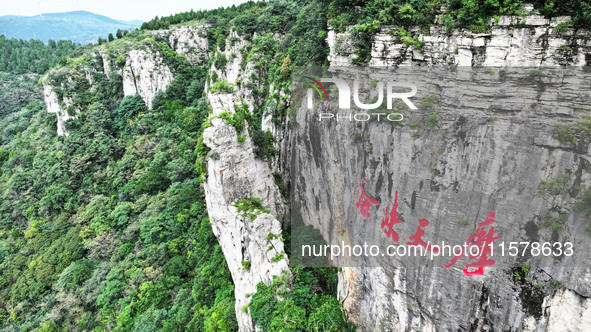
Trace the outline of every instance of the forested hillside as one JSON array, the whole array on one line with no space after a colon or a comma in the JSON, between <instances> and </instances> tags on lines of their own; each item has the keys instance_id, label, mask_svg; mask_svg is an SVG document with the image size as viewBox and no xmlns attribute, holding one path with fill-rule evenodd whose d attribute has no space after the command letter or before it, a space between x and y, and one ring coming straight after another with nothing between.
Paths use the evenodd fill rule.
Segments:
<instances>
[{"instance_id":1,"label":"forested hillside","mask_svg":"<svg viewBox=\"0 0 591 332\"><path fill-rule=\"evenodd\" d=\"M20 74L31 72L40 74L53 67L47 78L59 99L72 98L67 114L78 117L65 122L69 136L57 136L56 115L47 113L34 74L0 84L5 116L0 129L0 329L8 331L237 331L234 286L224 255L212 230L205 203L203 185L207 177L207 161L216 157L203 142L203 131L212 125L212 108L203 91L232 91L238 83L219 80L210 68L224 69L229 60L221 52L241 40L246 41L243 53L244 67L253 66L261 75L252 78L254 95L251 113L247 106L217 117L253 138L256 158L270 162L277 156L276 139L261 124L265 111L276 104L272 120L281 127L290 111L288 97L292 66L326 65L328 25L339 31L351 26L356 37L357 63L368 62L370 40L381 25L428 26L444 4L449 8L444 20L447 27L486 31L490 16L520 13L521 1L450 0L442 1L407 1L386 0L364 1L285 0L265 2L250 2L237 7L204 12L192 12L148 21L139 30L105 44L76 49L72 43L60 42L44 47L36 43L0 38L0 70ZM270 286L260 282L249 306L243 308L262 331L354 331L336 297L337 269L290 267L291 275L279 277ZM122 71L132 50L150 50L160 55L175 79L152 100L151 110L139 95L124 95ZM154 32L177 25L206 25L209 59L196 65L172 48L171 41ZM585 0L575 0L566 5L537 1L534 5L550 17L575 12L571 25L583 26L591 22L591 8ZM263 209L258 200L241 200L240 211ZM411 43L419 41L403 28L400 32ZM286 187L279 174L274 178L286 197ZM286 228L281 236L288 244L290 233ZM104 55L116 57L107 65ZM243 269L250 269L250 261L243 261ZM109 76L101 71L110 66Z\"/></svg>"},{"instance_id":2,"label":"forested hillside","mask_svg":"<svg viewBox=\"0 0 591 332\"><path fill-rule=\"evenodd\" d=\"M63 58L79 46L69 41L60 41L56 42L51 40L46 44L38 40L34 40L26 41L14 39L9 39L0 34L0 119L4 116L19 110L30 102L41 102L42 98L40 88L38 82L40 75L44 73L50 68L54 66Z\"/></svg>"},{"instance_id":3,"label":"forested hillside","mask_svg":"<svg viewBox=\"0 0 591 332\"><path fill-rule=\"evenodd\" d=\"M0 35L0 71L16 74L30 73L43 74L50 68L56 65L60 59L70 53L79 46L70 41L64 40L57 41L49 40L46 44L39 40L31 40L27 41L7 38L3 35Z\"/></svg>"},{"instance_id":4,"label":"forested hillside","mask_svg":"<svg viewBox=\"0 0 591 332\"><path fill-rule=\"evenodd\" d=\"M81 85L69 93L77 96L75 100L83 109L77 120L68 122L69 137L56 136L55 115L45 113L42 103L34 103L8 117L2 127L0 191L2 195L0 206L1 267L0 272L0 321L4 329L54 331L60 330L211 331L233 331L237 329L234 308L233 286L223 255L210 227L203 198L202 177L195 162L208 151L200 141L210 107L202 96L209 63L191 68L183 56L175 55L166 41L142 32L135 32L114 44L102 45L107 49L115 49L124 43L131 47L148 44L158 48L175 72L175 80L165 93L159 95L151 112L139 96L123 97L118 75L93 77L92 93L88 93L89 85ZM303 50L315 57L298 56L296 48L267 39L260 40L274 45L268 54L269 65L281 66L280 58L291 52L294 62L323 61L326 53L323 40L317 32L326 27L318 3L309 6L321 15L296 21L300 8L293 2L254 5L241 10L218 11L210 31L211 47L222 45L229 32L229 21L234 22L244 35L293 31L294 44L306 45ZM281 324L283 311L298 316L291 329L298 329L308 325L308 315L320 320L325 312L342 327L346 324L335 295L336 271L295 269L289 292L283 296L291 302L275 304L271 290L262 292L256 317L266 326ZM99 65L92 53L83 51L71 55L58 65L63 69ZM265 31L243 26L240 20L250 23L252 17L276 21L273 25L261 23ZM315 26L306 20L318 21Z\"/></svg>"}]
</instances>

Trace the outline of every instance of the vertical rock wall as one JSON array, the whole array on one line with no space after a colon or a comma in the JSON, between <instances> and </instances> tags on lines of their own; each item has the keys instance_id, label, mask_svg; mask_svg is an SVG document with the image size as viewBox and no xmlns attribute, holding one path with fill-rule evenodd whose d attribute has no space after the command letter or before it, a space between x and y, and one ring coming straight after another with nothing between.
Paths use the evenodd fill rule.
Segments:
<instances>
[{"instance_id":1,"label":"vertical rock wall","mask_svg":"<svg viewBox=\"0 0 591 332\"><path fill-rule=\"evenodd\" d=\"M204 142L211 150L208 156L208 173L205 188L207 207L214 233L218 238L223 251L235 284L236 312L240 331L255 331L256 329L246 308L250 300L250 295L256 293L256 286L260 281L271 285L273 276L289 273L287 255L285 254L280 220L286 216L287 208L278 188L274 181L271 168L267 162L256 158L253 151L254 147L246 127L242 133L237 133L235 128L217 116L226 112L235 113L236 106L241 107L243 102L249 105L251 112L253 101L252 92L247 88L252 68L248 63L244 69L241 65L243 54L242 49L247 43L241 39L238 43L226 45L226 50L217 50L229 60L224 68L211 68L210 75L225 81L232 86L233 92L223 91L212 91L210 84L206 95L212 107L211 126L204 131ZM269 213L258 211L259 215L253 220L237 209L235 204L242 199L260 198L263 206ZM244 136L244 142L240 143L237 138L239 134ZM230 37L238 38L235 33L231 33Z\"/></svg>"},{"instance_id":2,"label":"vertical rock wall","mask_svg":"<svg viewBox=\"0 0 591 332\"><path fill-rule=\"evenodd\" d=\"M590 186L591 156L588 144L581 141L575 148L554 138L553 124L575 124L578 115L571 110L541 109L532 114L525 112L502 114L470 114L468 119L448 108L447 113L453 120L438 124L437 129L416 138L408 126L400 128L395 126L388 133L370 133L372 147L396 158L373 161L373 165L389 165L393 179L384 179L399 190L416 194L417 205L406 202L401 205L401 213L412 218L427 215L434 218L463 211L492 195L499 195L515 204L514 212L527 207L525 223L539 217L543 211L541 199L520 196L519 191L528 186L534 191L541 181L565 172L576 178L575 182ZM344 268L339 277L339 298L343 303L347 317L358 325L358 331L442 331L446 330L507 331L586 331L591 329L591 313L589 308L591 292L591 272L588 268L558 269L538 269L532 272L532 280L546 285L552 280L564 282L564 288L557 290L547 288L537 289L514 278L512 269L493 268L486 277L465 278L460 270L450 271L437 268L387 268ZM492 23L491 33L477 34L466 31L447 33L441 25L431 27L428 35L421 34L418 29L413 32L426 44L420 51L406 45L391 33L395 27L385 27L374 37L369 67L411 66L554 66L563 65L582 66L590 64L591 55L590 32L570 29L564 32L554 32L555 26L569 18L560 18L550 21L540 16L530 15L524 18L504 17ZM334 143L335 136L321 138L323 153L331 156L320 170L311 158L301 176L314 185L296 189L310 205L304 219L313 224L327 214L337 221L329 225L316 224L325 238L342 228L330 203L347 185L324 175L348 173L337 160L349 160L356 152L341 149L348 137L344 132L338 147ZM332 66L349 66L354 58L350 34L329 31L328 40L331 49L329 60ZM585 216L569 217L570 232L584 232ZM455 183L472 194L453 204ZM518 176L518 167L526 164L532 166L526 177ZM561 207L569 210L575 199L565 199ZM311 203L319 200L321 206L330 207L319 210ZM298 118L297 123L311 123L310 118ZM492 115L496 121L486 122Z\"/></svg>"}]
</instances>

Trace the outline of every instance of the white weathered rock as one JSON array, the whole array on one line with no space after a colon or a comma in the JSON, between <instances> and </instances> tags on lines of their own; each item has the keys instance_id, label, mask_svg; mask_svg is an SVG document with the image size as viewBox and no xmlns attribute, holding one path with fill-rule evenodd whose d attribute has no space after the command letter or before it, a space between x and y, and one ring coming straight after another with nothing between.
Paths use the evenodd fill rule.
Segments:
<instances>
[{"instance_id":1,"label":"white weathered rock","mask_svg":"<svg viewBox=\"0 0 591 332\"><path fill-rule=\"evenodd\" d=\"M591 331L591 299L583 297L568 289L564 289L556 292L549 301L547 309L549 313L547 331L561 331L578 332Z\"/></svg>"},{"instance_id":2,"label":"white weathered rock","mask_svg":"<svg viewBox=\"0 0 591 332\"><path fill-rule=\"evenodd\" d=\"M125 54L112 54L99 50L98 55L102 60L102 71L108 78L115 71L119 71L113 64L113 56L125 55L126 61L120 72L123 78L123 90L125 96L139 94L150 109L153 99L158 92L166 90L174 78L174 76L169 67L165 65L161 54L148 48L140 50L132 50ZM73 104L73 97L63 97L59 100L53 89L51 76L69 76L58 88L64 90L75 90L75 80L87 80L91 85L91 94L93 90L93 74L97 69L85 66L74 68L63 68L51 71L42 78L45 102L49 113L55 113L58 120L58 136L69 136L64 124L66 120L77 118L68 114L66 109L71 108L76 114L82 111ZM70 91L74 96L76 92ZM86 56L95 56L89 54Z\"/></svg>"},{"instance_id":3,"label":"white weathered rock","mask_svg":"<svg viewBox=\"0 0 591 332\"><path fill-rule=\"evenodd\" d=\"M281 234L281 224L276 216L285 214L284 203L273 180L270 169L266 162L256 159L252 151L252 142L248 136L245 142L238 143L236 129L217 118L212 120L212 126L204 131L204 142L211 150L208 165L208 177L205 187L205 193L208 213L210 217L213 230L223 251L235 285L236 313L240 331L254 331L255 327L249 314L242 309L250 303L249 294L256 294L256 285L261 281L267 284L272 284L272 276L278 276L289 271ZM263 206L271 211L268 213L260 213L254 221L242 216L234 205L238 201L246 198L260 198ZM250 269L244 268L243 261L250 261Z\"/></svg>"},{"instance_id":4,"label":"white weathered rock","mask_svg":"<svg viewBox=\"0 0 591 332\"><path fill-rule=\"evenodd\" d=\"M77 116L70 116L67 111L67 109L62 108L59 103L57 95L53 90L51 85L44 81L42 84L43 86L43 93L46 106L47 112L56 114L57 120L57 134L60 136L69 136L69 133L65 127L65 122L70 119L75 119ZM71 100L65 97L63 101L67 108L72 105ZM75 110L78 112L80 110Z\"/></svg>"},{"instance_id":5,"label":"white weathered rock","mask_svg":"<svg viewBox=\"0 0 591 332\"><path fill-rule=\"evenodd\" d=\"M235 284L236 314L240 331L257 331L249 314L242 309L251 301L247 295L256 293L256 285L260 282L271 284L274 276L289 274L289 270L282 240L280 236L282 231L279 219L283 220L287 213L287 207L272 176L272 170L267 162L255 158L253 151L254 147L246 127L242 134L246 140L242 143L238 143L238 134L233 126L227 125L222 118L215 118L211 120L212 126L206 129L203 136L204 142L211 150L208 162L208 176L205 191L208 213L212 221L212 226L222 248ZM239 39L234 43L227 43L224 51L219 50L228 60L225 68L210 67L211 72L215 72L219 80L225 80L233 86L234 92L211 91L211 87L206 87L206 94L212 108L212 117L224 112L234 113L236 104L240 108L243 102L249 105L249 111L252 111L254 102L252 91L245 88L252 71L252 63L242 68L242 54L241 49L245 44L245 40ZM262 213L253 221L243 217L233 204L244 198L260 198L263 206L271 213ZM242 261L250 261L250 270L243 268ZM230 32L230 38L237 40L236 32Z\"/></svg>"},{"instance_id":6,"label":"white weathered rock","mask_svg":"<svg viewBox=\"0 0 591 332\"><path fill-rule=\"evenodd\" d=\"M370 66L395 66L405 64L410 65L424 63L428 65L442 65L455 64L461 66L473 65L478 66L546 66L569 65L579 66L588 65L590 60L583 55L589 52L586 35L578 35L571 41L564 39L565 35L571 35L575 31L571 29L566 33L560 34L553 32L557 23L567 21L569 17L561 17L549 20L539 15L527 15L524 20L519 17L501 16L497 21L491 19L491 32L487 34L476 34L466 30L454 30L450 36L442 25L431 26L429 35L422 35L419 30L413 29L413 34L426 43L421 52L421 56L416 56L417 52L406 46L395 36L390 33L395 27L383 27L381 32L375 35L371 51ZM332 66L348 66L351 62L354 50L351 45L349 32L339 33L329 30L327 41L331 51L328 58ZM577 56L564 55L559 49L567 45L580 45Z\"/></svg>"},{"instance_id":7,"label":"white weathered rock","mask_svg":"<svg viewBox=\"0 0 591 332\"><path fill-rule=\"evenodd\" d=\"M123 88L125 96L139 94L142 98L150 110L151 108L153 99L159 91L165 91L174 78L173 74L168 67L164 64L162 56L156 52L148 52L144 50L131 50L128 55L123 71Z\"/></svg>"},{"instance_id":8,"label":"white weathered rock","mask_svg":"<svg viewBox=\"0 0 591 332\"><path fill-rule=\"evenodd\" d=\"M170 30L169 43L174 51L180 54L184 54L191 65L199 65L204 63L208 58L208 49L207 30L208 26L180 26Z\"/></svg>"},{"instance_id":9,"label":"white weathered rock","mask_svg":"<svg viewBox=\"0 0 591 332\"><path fill-rule=\"evenodd\" d=\"M110 60L108 54L107 54L103 52L99 52L100 55L102 60L103 66L103 73L107 76L105 77L110 78L110 71L111 73L110 64Z\"/></svg>"}]
</instances>

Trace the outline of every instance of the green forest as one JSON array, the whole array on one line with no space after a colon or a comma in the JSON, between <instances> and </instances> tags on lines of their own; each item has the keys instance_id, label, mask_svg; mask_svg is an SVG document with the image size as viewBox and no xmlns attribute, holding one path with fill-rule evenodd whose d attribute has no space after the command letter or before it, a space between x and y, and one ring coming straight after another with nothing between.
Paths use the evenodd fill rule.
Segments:
<instances>
[{"instance_id":1,"label":"green forest","mask_svg":"<svg viewBox=\"0 0 591 332\"><path fill-rule=\"evenodd\" d=\"M7 39L4 35L0 35L0 71L16 74L32 73L43 74L50 68L57 64L59 60L66 56L79 46L73 42L64 40L57 41L51 40L46 44L38 40L34 40L26 41L14 39Z\"/></svg>"},{"instance_id":2,"label":"green forest","mask_svg":"<svg viewBox=\"0 0 591 332\"><path fill-rule=\"evenodd\" d=\"M227 122L241 127L247 120L258 158L269 160L276 154L271 133L261 131L262 111L279 96L271 89L288 91L292 66L318 66L326 64L328 25L340 31L350 26L357 35L359 65L369 60L370 39L381 25L428 26L442 5L449 7L445 20L447 27L486 31L491 16L520 13L521 0L383 0L363 1L341 0L285 0L265 2L250 2L232 8L186 13L150 20L138 30L84 48L69 42L19 41L0 37L0 209L0 329L7 331L236 331L234 287L223 253L212 231L205 204L203 186L206 176L207 149L202 137L211 108L203 92L207 83L213 89L231 89L207 74L210 66L225 66L224 57L212 56L204 65L191 67L185 57L174 52L166 39L151 35L150 31L188 22L207 23L210 54L226 47L231 29L250 42L243 53L261 72L253 114L241 108L235 115L226 115ZM356 328L347 321L337 296L337 269L291 266L292 276L278 276L272 285L259 284L247 310L262 331L351 331ZM70 78L66 74L81 67L100 68L105 64L94 52L96 47L111 53L128 46L150 45L162 54L167 65L174 69L175 79L166 91L157 95L150 111L139 95L123 97L120 75L93 74L93 84L74 75L74 90L58 92L71 95L82 110L77 119L67 122L69 137L57 136L55 115L46 113L38 79L52 67L57 74L49 76L57 86ZM576 27L591 25L591 6L584 0L564 2L534 1L536 8L549 17L575 12L571 24ZM279 107L273 115L276 122L281 124L289 110ZM288 251L290 234L288 228L283 235Z\"/></svg>"},{"instance_id":3,"label":"green forest","mask_svg":"<svg viewBox=\"0 0 591 332\"><path fill-rule=\"evenodd\" d=\"M19 110L31 102L41 100L41 92L37 84L41 74L45 73L48 69L56 65L59 61L63 59L79 46L69 41L55 41L51 40L46 44L38 40L34 40L26 41L14 39L8 39L1 35L0 37L0 120L5 115L10 114Z\"/></svg>"}]
</instances>

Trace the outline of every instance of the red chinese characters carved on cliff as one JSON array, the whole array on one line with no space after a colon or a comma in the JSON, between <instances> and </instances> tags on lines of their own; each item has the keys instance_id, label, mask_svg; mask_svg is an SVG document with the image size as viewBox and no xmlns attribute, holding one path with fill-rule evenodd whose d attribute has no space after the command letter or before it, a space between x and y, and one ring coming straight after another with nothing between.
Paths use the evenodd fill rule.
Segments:
<instances>
[{"instance_id":1,"label":"red chinese characters carved on cliff","mask_svg":"<svg viewBox=\"0 0 591 332\"><path fill-rule=\"evenodd\" d=\"M464 248L475 246L479 248L478 252L473 255L471 249L468 262L467 262L463 271L466 276L483 275L485 267L494 265L495 261L489 257L491 254L491 248L495 241L499 239L496 235L495 229L491 226L488 231L484 228L491 225L495 222L495 212L488 212L486 220L478 224L476 231L468 239L465 244ZM464 254L464 249L462 249L461 253L455 256L449 264L442 267L449 268L455 264Z\"/></svg>"},{"instance_id":2,"label":"red chinese characters carved on cliff","mask_svg":"<svg viewBox=\"0 0 591 332\"><path fill-rule=\"evenodd\" d=\"M399 239L398 233L394 229L394 225L401 223L401 219L399 218L398 207L398 193L396 190L395 195L395 199L390 212L389 211L389 207L386 207L386 216L382 220L381 226L383 230L387 237L392 239L393 241L397 243Z\"/></svg>"},{"instance_id":3,"label":"red chinese characters carved on cliff","mask_svg":"<svg viewBox=\"0 0 591 332\"><path fill-rule=\"evenodd\" d=\"M467 276L483 275L485 267L495 265L496 261L491 258L493 245L499 238L492 224L495 223L495 212L488 212L486 220L478 224L477 228L474 232L467 240L459 253L454 252L454 256L449 264L441 266L444 268L450 268L463 256L469 256L468 260L462 272ZM395 191L394 201L391 207L387 206L381 223L381 227L386 236L396 243L398 243L400 238L399 234L395 231L395 225L400 224L402 220L398 211L398 192ZM434 254L438 254L442 251L439 246L430 244L423 239L426 233L425 228L430 224L429 220L423 218L419 220L419 224L414 235L409 236L409 241L405 243L408 246L420 246ZM371 216L369 211L372 205L379 205L380 201L371 197L366 193L362 182L359 186L361 193L358 200L353 199L353 202L363 218L367 219ZM363 179L364 183L368 183L367 179ZM474 251L477 247L478 251Z\"/></svg>"},{"instance_id":4,"label":"red chinese characters carved on cliff","mask_svg":"<svg viewBox=\"0 0 591 332\"><path fill-rule=\"evenodd\" d=\"M434 248L423 240L422 238L425 234L425 231L422 229L429 225L429 221L426 219L420 219L419 221L419 225L415 234L409 237L409 240L413 240L406 243L406 244L410 246L421 246L428 250L428 251L432 251L435 253L439 253L439 249L438 248Z\"/></svg>"},{"instance_id":5,"label":"red chinese characters carved on cliff","mask_svg":"<svg viewBox=\"0 0 591 332\"><path fill-rule=\"evenodd\" d=\"M358 201L355 203L357 208L359 209L361 214L363 218L368 219L370 216L369 210L371 205L377 205L381 202L377 200L368 196L365 192L364 188L362 184L358 184L361 189L361 193ZM364 182L367 183L367 179L364 179Z\"/></svg>"}]
</instances>

